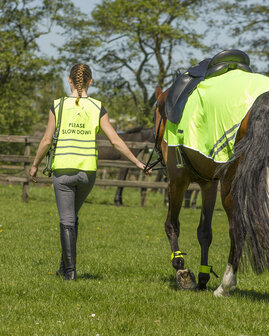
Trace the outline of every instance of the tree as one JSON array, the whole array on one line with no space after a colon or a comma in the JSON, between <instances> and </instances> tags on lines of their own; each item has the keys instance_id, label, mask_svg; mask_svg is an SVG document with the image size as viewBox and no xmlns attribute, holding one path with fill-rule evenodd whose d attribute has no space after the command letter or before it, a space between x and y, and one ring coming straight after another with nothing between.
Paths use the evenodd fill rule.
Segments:
<instances>
[{"instance_id":1,"label":"tree","mask_svg":"<svg viewBox=\"0 0 269 336\"><path fill-rule=\"evenodd\" d=\"M73 35L71 41L61 48L62 55L69 59L80 60L92 64L98 78L95 83L100 92L104 92L107 98L107 104L121 93L121 97L126 96L140 124L152 123L152 108L155 102L154 91L157 84L163 87L170 84L175 67L186 65L179 58L189 59L188 66L191 61L192 52L195 47L203 50L204 46L201 42L202 30L198 35L197 30L202 28L194 25L198 17L201 1L195 0L136 0L132 1L116 0L112 1L105 0L93 10L91 20L84 18L73 25ZM174 59L176 52L185 53L184 57L178 56L179 64ZM128 109L124 114L132 114ZM117 113L113 110L113 117Z\"/></svg>"},{"instance_id":2,"label":"tree","mask_svg":"<svg viewBox=\"0 0 269 336\"><path fill-rule=\"evenodd\" d=\"M48 113L49 107L54 96L54 91L50 89L50 95L47 95L48 100L46 104L40 95L51 82L58 83L59 90L62 90L62 84L59 80L59 71L57 67L57 61L41 55L37 41L40 36L49 33L53 25L57 24L61 20L61 15L65 15L65 11L74 7L71 2L66 0L64 4L59 0L44 0L39 2L31 0L0 0L0 104L1 108L0 121L0 134L28 134L33 131L34 126L42 117L42 113Z\"/></svg>"},{"instance_id":3,"label":"tree","mask_svg":"<svg viewBox=\"0 0 269 336\"><path fill-rule=\"evenodd\" d=\"M267 0L238 0L236 1L225 1L217 6L216 11L224 13L224 23L222 27L227 27L229 31L229 35L232 36L235 47L244 49L252 58L255 70L269 74L268 65L269 67L269 8Z\"/></svg>"}]
</instances>

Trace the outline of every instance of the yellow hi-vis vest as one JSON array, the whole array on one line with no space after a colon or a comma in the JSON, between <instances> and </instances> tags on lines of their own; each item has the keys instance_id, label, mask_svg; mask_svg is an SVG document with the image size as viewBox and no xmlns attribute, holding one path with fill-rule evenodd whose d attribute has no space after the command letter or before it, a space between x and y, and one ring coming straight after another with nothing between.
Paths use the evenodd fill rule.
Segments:
<instances>
[{"instance_id":1,"label":"yellow hi-vis vest","mask_svg":"<svg viewBox=\"0 0 269 336\"><path fill-rule=\"evenodd\" d=\"M99 126L101 105L100 101L88 97L79 99L79 106L75 105L76 97L65 97L63 106L60 129L54 158L52 164L52 170L61 169L76 169L86 171L97 171L97 161L98 155L96 139L96 135L99 130ZM60 99L54 101L55 117L57 126Z\"/></svg>"}]
</instances>

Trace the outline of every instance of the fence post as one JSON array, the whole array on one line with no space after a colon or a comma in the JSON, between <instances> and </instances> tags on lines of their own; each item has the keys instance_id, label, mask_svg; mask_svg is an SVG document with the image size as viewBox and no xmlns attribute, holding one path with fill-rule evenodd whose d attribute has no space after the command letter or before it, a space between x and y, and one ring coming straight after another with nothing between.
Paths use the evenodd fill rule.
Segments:
<instances>
[{"instance_id":1,"label":"fence post","mask_svg":"<svg viewBox=\"0 0 269 336\"><path fill-rule=\"evenodd\" d=\"M27 179L27 181L23 182L23 187L22 198L24 202L28 202L29 198L29 181L30 163L28 162L24 162L24 174ZM28 137L25 137L25 147L24 156L30 156L30 142L28 141Z\"/></svg>"}]
</instances>

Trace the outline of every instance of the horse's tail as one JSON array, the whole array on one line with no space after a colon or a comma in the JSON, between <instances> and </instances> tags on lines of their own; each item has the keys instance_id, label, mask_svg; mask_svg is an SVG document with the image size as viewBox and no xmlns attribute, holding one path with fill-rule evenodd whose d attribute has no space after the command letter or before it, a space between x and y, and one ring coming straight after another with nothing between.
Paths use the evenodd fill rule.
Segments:
<instances>
[{"instance_id":1,"label":"horse's tail","mask_svg":"<svg viewBox=\"0 0 269 336\"><path fill-rule=\"evenodd\" d=\"M233 209L233 219L235 224L235 238L239 240L246 237L245 251L246 251L253 269L257 273L261 273L265 268L269 269L269 91L259 96L254 103L251 109L248 124L248 129L246 135L238 143L235 147L235 158L240 160L232 185ZM241 251L240 247L236 252L236 257L240 259Z\"/></svg>"}]
</instances>

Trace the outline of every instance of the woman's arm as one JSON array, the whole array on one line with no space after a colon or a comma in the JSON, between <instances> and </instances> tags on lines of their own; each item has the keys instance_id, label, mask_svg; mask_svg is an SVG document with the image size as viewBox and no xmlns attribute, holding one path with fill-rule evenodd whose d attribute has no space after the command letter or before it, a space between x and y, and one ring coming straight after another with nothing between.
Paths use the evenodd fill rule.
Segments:
<instances>
[{"instance_id":1,"label":"woman's arm","mask_svg":"<svg viewBox=\"0 0 269 336\"><path fill-rule=\"evenodd\" d=\"M118 135L112 126L109 120L108 115L107 113L101 117L100 122L100 126L102 130L105 134L115 149L119 151L121 153L129 160L136 165L139 169L144 170L145 165L137 159L129 149L125 143Z\"/></svg>"},{"instance_id":2,"label":"woman's arm","mask_svg":"<svg viewBox=\"0 0 269 336\"><path fill-rule=\"evenodd\" d=\"M37 182L35 178L38 168L39 165L47 153L52 143L53 137L55 130L55 117L51 110L50 110L49 114L49 118L47 127L43 137L40 143L32 166L30 170L30 178L35 182Z\"/></svg>"}]
</instances>

